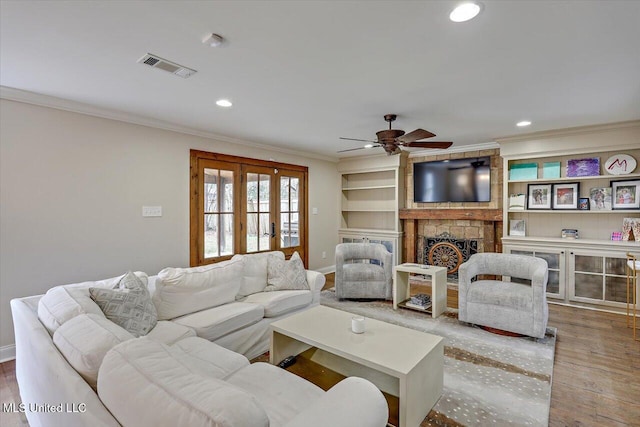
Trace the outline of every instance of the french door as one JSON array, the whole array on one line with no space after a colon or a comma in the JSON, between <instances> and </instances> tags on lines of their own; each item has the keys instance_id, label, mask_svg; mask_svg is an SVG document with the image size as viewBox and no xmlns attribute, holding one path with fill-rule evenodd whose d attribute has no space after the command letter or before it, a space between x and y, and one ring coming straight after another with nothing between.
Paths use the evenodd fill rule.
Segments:
<instances>
[{"instance_id":1,"label":"french door","mask_svg":"<svg viewBox=\"0 0 640 427\"><path fill-rule=\"evenodd\" d=\"M191 157L191 265L201 265L228 259L236 253L253 253L277 250L283 251L289 258L296 250L307 265L307 167L209 153L192 150Z\"/></svg>"}]
</instances>

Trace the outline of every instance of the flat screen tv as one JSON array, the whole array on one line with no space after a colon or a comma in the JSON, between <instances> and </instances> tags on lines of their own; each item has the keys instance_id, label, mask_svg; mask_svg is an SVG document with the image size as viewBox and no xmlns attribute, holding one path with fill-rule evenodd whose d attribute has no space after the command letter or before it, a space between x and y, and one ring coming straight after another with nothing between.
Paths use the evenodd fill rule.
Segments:
<instances>
[{"instance_id":1,"label":"flat screen tv","mask_svg":"<svg viewBox=\"0 0 640 427\"><path fill-rule=\"evenodd\" d=\"M483 157L414 163L413 175L414 185L414 202L490 202L490 156Z\"/></svg>"}]
</instances>

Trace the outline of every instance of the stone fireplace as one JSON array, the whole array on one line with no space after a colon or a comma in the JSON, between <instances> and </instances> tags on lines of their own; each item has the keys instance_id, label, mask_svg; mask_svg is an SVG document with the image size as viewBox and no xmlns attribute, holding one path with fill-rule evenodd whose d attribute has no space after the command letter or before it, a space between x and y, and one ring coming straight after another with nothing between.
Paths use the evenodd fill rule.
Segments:
<instances>
[{"instance_id":1,"label":"stone fireplace","mask_svg":"<svg viewBox=\"0 0 640 427\"><path fill-rule=\"evenodd\" d=\"M478 252L479 239L473 239L459 238L448 232L444 232L434 236L428 236L418 235L417 246L417 263L446 267L449 280L457 281L459 265L468 260L470 256Z\"/></svg>"}]
</instances>

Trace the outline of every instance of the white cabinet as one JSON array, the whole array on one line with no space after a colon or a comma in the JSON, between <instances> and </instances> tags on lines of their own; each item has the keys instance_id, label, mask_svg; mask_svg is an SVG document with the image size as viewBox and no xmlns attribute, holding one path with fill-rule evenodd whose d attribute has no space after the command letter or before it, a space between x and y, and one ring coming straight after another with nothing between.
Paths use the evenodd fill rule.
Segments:
<instances>
[{"instance_id":1,"label":"white cabinet","mask_svg":"<svg viewBox=\"0 0 640 427\"><path fill-rule=\"evenodd\" d=\"M393 156L372 156L342 159L338 165L338 170L341 177L341 196L339 242L360 242L383 243L394 255L394 264L402 263L401 240L403 235L398 210L404 207L405 195L405 170L407 153Z\"/></svg>"},{"instance_id":2,"label":"white cabinet","mask_svg":"<svg viewBox=\"0 0 640 427\"><path fill-rule=\"evenodd\" d=\"M503 253L509 253L523 255L533 256L541 258L547 261L549 268L547 288L547 296L551 298L564 300L566 293L565 276L566 278L565 255L566 252L564 248L550 247L533 247L529 244L503 243ZM515 282L519 280L512 278L511 280Z\"/></svg>"}]
</instances>

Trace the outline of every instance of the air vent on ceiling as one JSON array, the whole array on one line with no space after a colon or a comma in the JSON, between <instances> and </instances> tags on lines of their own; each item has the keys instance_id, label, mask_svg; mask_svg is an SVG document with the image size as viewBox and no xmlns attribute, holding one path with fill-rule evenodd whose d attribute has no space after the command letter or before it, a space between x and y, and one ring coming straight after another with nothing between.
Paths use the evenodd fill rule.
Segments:
<instances>
[{"instance_id":1,"label":"air vent on ceiling","mask_svg":"<svg viewBox=\"0 0 640 427\"><path fill-rule=\"evenodd\" d=\"M196 73L197 71L180 65L164 59L152 54L148 53L138 60L137 62L140 63L169 72L183 78L187 78Z\"/></svg>"}]
</instances>

